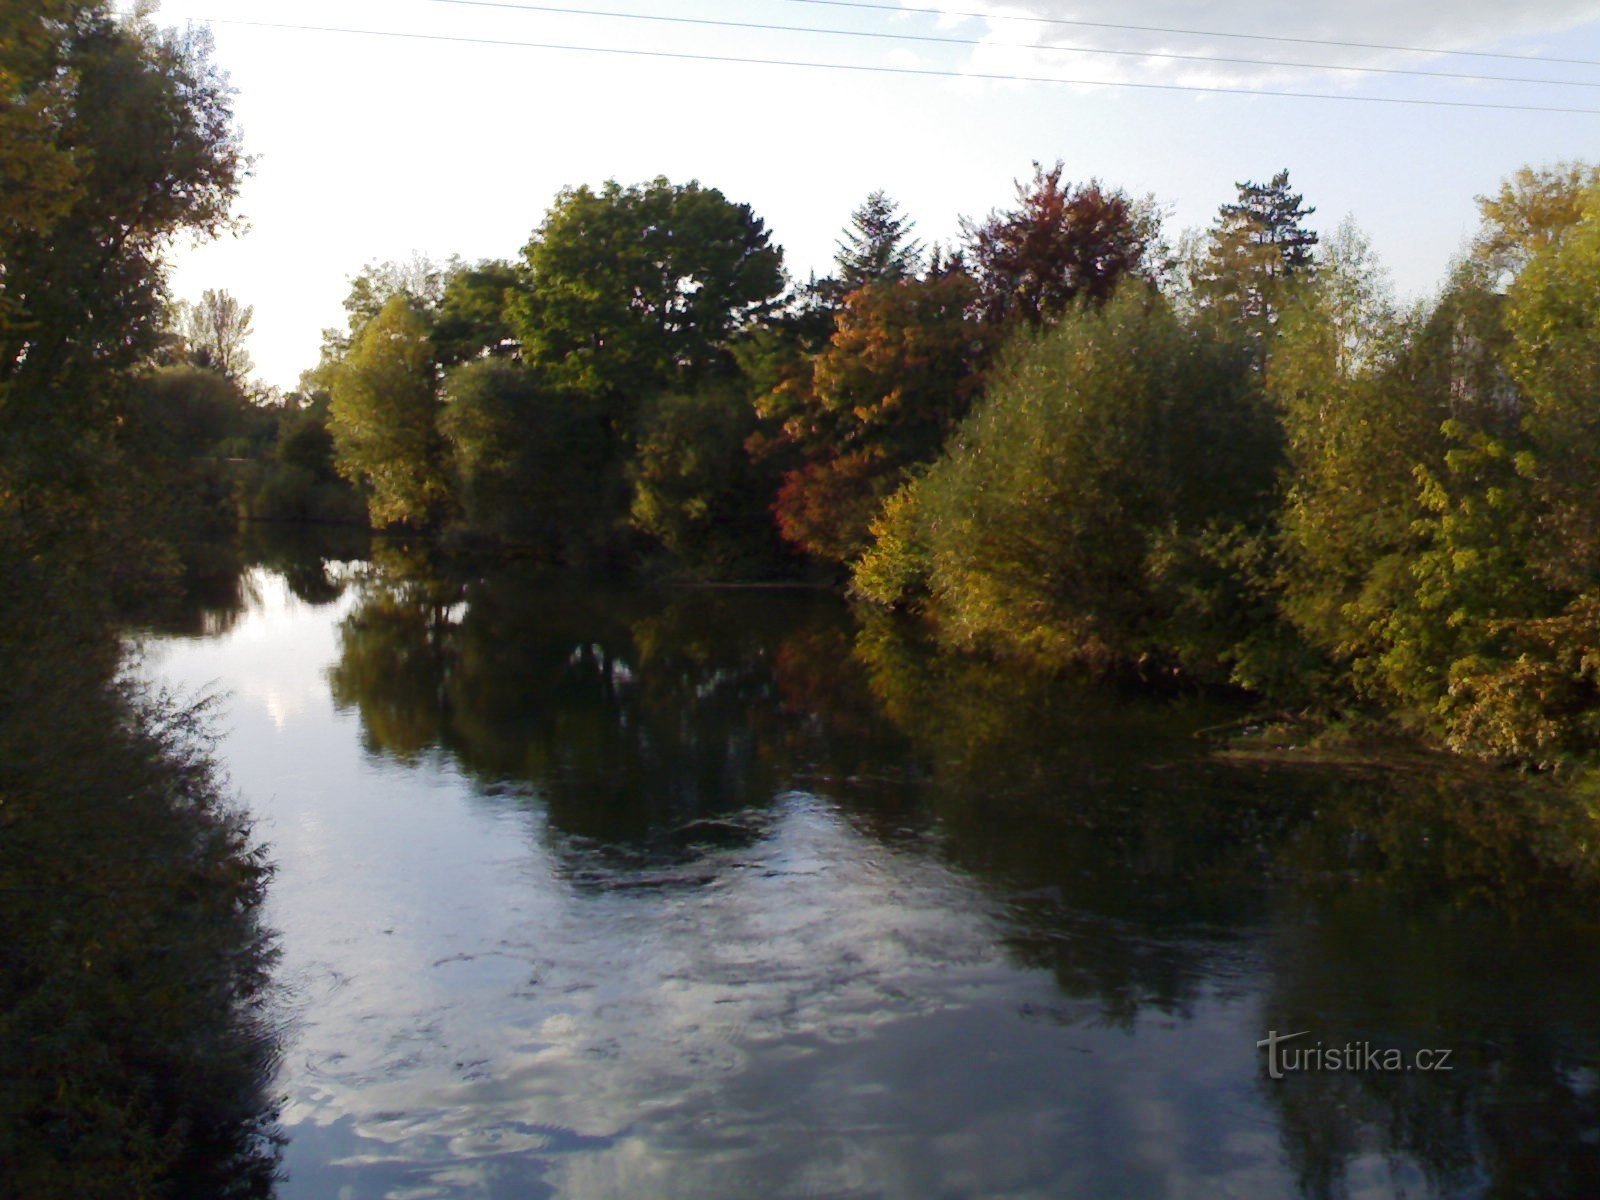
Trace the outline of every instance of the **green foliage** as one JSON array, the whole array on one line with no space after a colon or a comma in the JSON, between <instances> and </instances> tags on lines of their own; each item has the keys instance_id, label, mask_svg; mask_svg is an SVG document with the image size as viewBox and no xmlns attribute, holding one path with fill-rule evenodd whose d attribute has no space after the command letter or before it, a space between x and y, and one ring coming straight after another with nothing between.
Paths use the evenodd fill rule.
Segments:
<instances>
[{"instance_id":1,"label":"green foliage","mask_svg":"<svg viewBox=\"0 0 1600 1200\"><path fill-rule=\"evenodd\" d=\"M915 278L920 272L923 254L922 244L910 237L915 223L900 214L897 203L881 190L871 192L861 207L854 212L836 255L839 294L848 294L865 285Z\"/></svg>"},{"instance_id":2,"label":"green foliage","mask_svg":"<svg viewBox=\"0 0 1600 1200\"><path fill-rule=\"evenodd\" d=\"M634 491L631 511L634 524L688 566L723 577L768 572L783 558L766 505L776 485L775 472L751 459L745 445L757 429L756 411L737 388L708 387L689 395L662 395L645 408L633 468Z\"/></svg>"},{"instance_id":3,"label":"green foliage","mask_svg":"<svg viewBox=\"0 0 1600 1200\"><path fill-rule=\"evenodd\" d=\"M1239 325L1260 343L1270 331L1294 281L1313 272L1315 265L1312 252L1318 241L1317 235L1306 228L1303 221L1317 210L1303 206L1303 196L1290 192L1288 171L1280 171L1266 184L1247 182L1237 184L1237 202L1222 205L1212 230L1203 263L1194 284L1199 302L1225 320Z\"/></svg>"},{"instance_id":4,"label":"green foliage","mask_svg":"<svg viewBox=\"0 0 1600 1200\"><path fill-rule=\"evenodd\" d=\"M1485 205L1486 228L1433 311L1415 313L1355 360L1343 355L1336 317L1337 271L1330 271L1286 313L1267 375L1285 414L1292 468L1285 518L1285 612L1293 623L1347 673L1356 690L1459 750L1547 765L1596 746L1596 641L1586 626L1600 579L1595 369L1600 368L1592 317L1600 307L1600 245L1587 201L1570 193L1584 174L1573 167L1554 174L1525 172ZM1520 265L1507 297L1496 285Z\"/></svg>"},{"instance_id":5,"label":"green foliage","mask_svg":"<svg viewBox=\"0 0 1600 1200\"><path fill-rule=\"evenodd\" d=\"M694 182L680 186L659 178L647 184L625 187L611 180L597 192L586 186L563 191L524 251L532 289L513 298L510 317L526 357L562 386L579 388L607 398L621 426L640 397L693 384L728 367L734 336L768 312L782 288L782 254L770 242L763 222L748 208Z\"/></svg>"},{"instance_id":6,"label":"green foliage","mask_svg":"<svg viewBox=\"0 0 1600 1200\"><path fill-rule=\"evenodd\" d=\"M912 479L887 498L870 524L868 545L852 565L851 591L862 598L886 607L917 607L926 599L931 562L929 550L923 539L921 515L918 511L919 495L916 482Z\"/></svg>"},{"instance_id":7,"label":"green foliage","mask_svg":"<svg viewBox=\"0 0 1600 1200\"><path fill-rule=\"evenodd\" d=\"M1495 277L1519 275L1535 254L1559 239L1583 218L1586 192L1600 185L1600 167L1571 161L1540 168L1522 167L1492 196L1479 196L1477 200L1483 224L1471 247L1474 258L1483 263Z\"/></svg>"},{"instance_id":8,"label":"green foliage","mask_svg":"<svg viewBox=\"0 0 1600 1200\"><path fill-rule=\"evenodd\" d=\"M1131 287L1101 309L1079 308L1048 334L1019 338L996 369L988 393L953 440L947 453L918 481L891 529L904 545L925 546L931 607L944 633L958 643L1032 654L1048 660L1126 661L1169 653L1175 640L1174 622L1183 615L1164 577L1176 546L1258 527L1267 519L1279 457L1276 431L1238 348L1185 326L1160 296ZM879 555L861 585L882 593ZM1205 619L1227 623L1234 613L1207 610Z\"/></svg>"},{"instance_id":9,"label":"green foliage","mask_svg":"<svg viewBox=\"0 0 1600 1200\"><path fill-rule=\"evenodd\" d=\"M591 396L552 384L537 370L507 359L484 359L456 367L446 379L447 401L439 423L451 457L461 510L467 530L548 562L590 562L614 545L626 512L626 491L618 471L611 437Z\"/></svg>"},{"instance_id":10,"label":"green foliage","mask_svg":"<svg viewBox=\"0 0 1600 1200\"><path fill-rule=\"evenodd\" d=\"M300 407L280 413L277 444L271 458L248 480L242 513L251 520L367 525L367 508L358 491L337 472L333 439L325 404Z\"/></svg>"},{"instance_id":11,"label":"green foliage","mask_svg":"<svg viewBox=\"0 0 1600 1200\"><path fill-rule=\"evenodd\" d=\"M504 356L514 348L513 334L507 316L509 300L523 288L522 274L508 262L486 261L471 267L457 265L449 275L435 313L431 336L440 364L446 367L484 355Z\"/></svg>"},{"instance_id":12,"label":"green foliage","mask_svg":"<svg viewBox=\"0 0 1600 1200\"><path fill-rule=\"evenodd\" d=\"M7 604L0 644L0 897L0 1160L7 1194L47 1197L268 1196L275 1166L265 1085L275 1047L258 1013L271 951L256 919L268 872L207 754L203 713L118 684L117 605L150 594L180 568L170 537L194 537L189 503L217 478L201 461L231 430L247 441L253 413L233 384L212 373L184 369L131 375L161 344L165 307L163 253L175 235L221 228L243 163L231 124L228 87L209 62L204 36L157 31L142 14L119 22L104 3L39 0L0 9L0 514L0 592Z\"/></svg>"},{"instance_id":13,"label":"green foliage","mask_svg":"<svg viewBox=\"0 0 1600 1200\"><path fill-rule=\"evenodd\" d=\"M1546 508L1540 527L1540 569L1549 580L1567 588L1589 592L1600 588L1600 388L1600 182L1575 196L1565 211L1575 218L1561 227L1545 227L1540 246L1510 290L1506 323L1512 339L1507 365L1527 403L1523 423L1531 456L1530 468Z\"/></svg>"},{"instance_id":14,"label":"green foliage","mask_svg":"<svg viewBox=\"0 0 1600 1200\"><path fill-rule=\"evenodd\" d=\"M329 420L341 475L366 489L371 520L378 527L399 524L429 526L441 516L450 498L442 440L437 427L438 401L433 353L425 322L404 296L396 295L359 332L347 358L332 372Z\"/></svg>"},{"instance_id":15,"label":"green foliage","mask_svg":"<svg viewBox=\"0 0 1600 1200\"><path fill-rule=\"evenodd\" d=\"M197 303L178 302L174 310L176 333L183 343L187 360L196 366L215 370L230 380L242 383L254 367L244 344L250 334L254 311L252 306L244 305L225 290L218 291L207 289Z\"/></svg>"},{"instance_id":16,"label":"green foliage","mask_svg":"<svg viewBox=\"0 0 1600 1200\"><path fill-rule=\"evenodd\" d=\"M1282 513L1284 610L1289 619L1314 645L1346 666L1373 651L1372 627L1406 587L1405 564L1415 551L1415 522L1420 518L1415 471L1419 464L1442 466L1439 426L1445 415L1435 391L1448 376L1448 364L1435 363L1415 343L1425 321L1419 314L1402 323L1383 307L1346 302L1375 290L1369 271L1359 261L1333 262L1283 310L1266 371L1267 388L1280 413L1289 461L1288 486Z\"/></svg>"},{"instance_id":17,"label":"green foliage","mask_svg":"<svg viewBox=\"0 0 1600 1200\"><path fill-rule=\"evenodd\" d=\"M99 3L22 5L0 31L0 74L8 101L0 118L0 171L7 181L28 174L30 182L0 191L0 439L9 468L90 491L95 439L109 432L113 373L141 362L159 343L165 306L160 255L180 229L204 234L221 228L244 163L231 126L228 88L209 60L205 34L160 32L139 18L121 24Z\"/></svg>"}]
</instances>

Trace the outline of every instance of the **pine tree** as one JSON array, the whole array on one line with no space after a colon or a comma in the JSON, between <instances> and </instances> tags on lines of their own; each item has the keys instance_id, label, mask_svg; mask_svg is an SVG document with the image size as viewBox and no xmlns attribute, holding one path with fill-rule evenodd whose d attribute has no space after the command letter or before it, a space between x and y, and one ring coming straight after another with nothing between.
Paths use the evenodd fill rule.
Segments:
<instances>
[{"instance_id":1,"label":"pine tree","mask_svg":"<svg viewBox=\"0 0 1600 1200\"><path fill-rule=\"evenodd\" d=\"M911 238L914 222L900 214L898 204L881 189L869 194L863 205L852 214L850 225L839 242L836 262L841 293L846 294L868 284L916 277L922 264L923 244Z\"/></svg>"},{"instance_id":2,"label":"pine tree","mask_svg":"<svg viewBox=\"0 0 1600 1200\"><path fill-rule=\"evenodd\" d=\"M1265 184L1251 182L1237 183L1238 202L1221 206L1199 274L1194 283L1200 302L1244 326L1258 339L1275 323L1286 285L1294 277L1308 275L1314 266L1313 252L1319 237L1302 223L1317 209L1304 207L1302 195L1291 192L1286 168Z\"/></svg>"}]
</instances>

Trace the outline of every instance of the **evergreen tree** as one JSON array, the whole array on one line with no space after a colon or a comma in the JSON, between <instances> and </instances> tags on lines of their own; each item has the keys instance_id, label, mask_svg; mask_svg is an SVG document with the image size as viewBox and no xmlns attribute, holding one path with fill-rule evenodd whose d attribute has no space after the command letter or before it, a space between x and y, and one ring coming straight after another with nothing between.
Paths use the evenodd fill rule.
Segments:
<instances>
[{"instance_id":1,"label":"evergreen tree","mask_svg":"<svg viewBox=\"0 0 1600 1200\"><path fill-rule=\"evenodd\" d=\"M863 205L854 212L844 237L838 243L836 261L841 294L847 294L866 284L893 281L918 275L923 257L922 242L911 239L914 222L901 215L897 203L880 189L869 194Z\"/></svg>"},{"instance_id":2,"label":"evergreen tree","mask_svg":"<svg viewBox=\"0 0 1600 1200\"><path fill-rule=\"evenodd\" d=\"M1302 194L1290 192L1288 170L1276 173L1268 183L1239 182L1237 202L1220 208L1195 285L1201 304L1242 325L1258 341L1275 322L1289 280L1309 274L1314 266L1313 252L1319 236L1304 226L1304 220L1317 209L1304 207Z\"/></svg>"}]
</instances>

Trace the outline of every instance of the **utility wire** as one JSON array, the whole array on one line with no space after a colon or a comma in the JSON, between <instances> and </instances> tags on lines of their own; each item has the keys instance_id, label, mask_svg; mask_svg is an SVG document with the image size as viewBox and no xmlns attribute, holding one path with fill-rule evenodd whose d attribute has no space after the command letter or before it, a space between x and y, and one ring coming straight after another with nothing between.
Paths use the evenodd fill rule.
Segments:
<instances>
[{"instance_id":1,"label":"utility wire","mask_svg":"<svg viewBox=\"0 0 1600 1200\"><path fill-rule=\"evenodd\" d=\"M1005 20L1038 24L1159 33L1210 38L1223 38L1438 55L1450 55L1583 66L1600 66L1600 61L1521 54L1419 47L1360 42L1167 27L955 10L871 2L867 0L780 0L784 2L905 14L909 13L974 19Z\"/></svg>"},{"instance_id":2,"label":"utility wire","mask_svg":"<svg viewBox=\"0 0 1600 1200\"><path fill-rule=\"evenodd\" d=\"M501 9L538 13L586 16L658 23L965 46L1021 49L1134 58L1176 60L1213 64L1227 64L1324 71L1337 71L1470 81L1594 88L1600 88L1600 81L1583 81L1411 69L1225 57L1195 54L1014 42L998 42L980 38L816 27L522 3L505 0L428 0L432 3L463 7Z\"/></svg>"},{"instance_id":3,"label":"utility wire","mask_svg":"<svg viewBox=\"0 0 1600 1200\"><path fill-rule=\"evenodd\" d=\"M204 24L327 33L460 44L498 46L653 59L768 66L919 77L1118 88L1139 90L1325 100L1470 109L1600 116L1600 109L1469 101L1396 97L1123 81L1109 81L987 72L975 72L870 64L856 64L561 43L271 22L209 17L187 17Z\"/></svg>"}]
</instances>

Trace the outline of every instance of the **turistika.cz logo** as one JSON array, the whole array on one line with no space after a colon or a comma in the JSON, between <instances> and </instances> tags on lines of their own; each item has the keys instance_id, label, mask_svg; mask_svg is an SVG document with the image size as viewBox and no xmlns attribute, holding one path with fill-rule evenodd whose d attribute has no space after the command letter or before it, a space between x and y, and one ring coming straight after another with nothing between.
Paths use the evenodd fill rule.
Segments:
<instances>
[{"instance_id":1,"label":"turistika.cz logo","mask_svg":"<svg viewBox=\"0 0 1600 1200\"><path fill-rule=\"evenodd\" d=\"M1310 1035L1310 1031L1282 1034L1270 1030L1268 1036L1256 1043L1257 1048L1267 1050L1267 1073L1271 1079L1281 1079L1290 1073L1357 1071L1392 1072L1427 1071L1448 1071L1453 1069L1450 1061L1453 1051L1448 1049L1419 1049L1408 1054L1397 1048L1376 1046L1367 1041L1355 1041L1329 1046L1322 1042L1287 1044Z\"/></svg>"}]
</instances>

